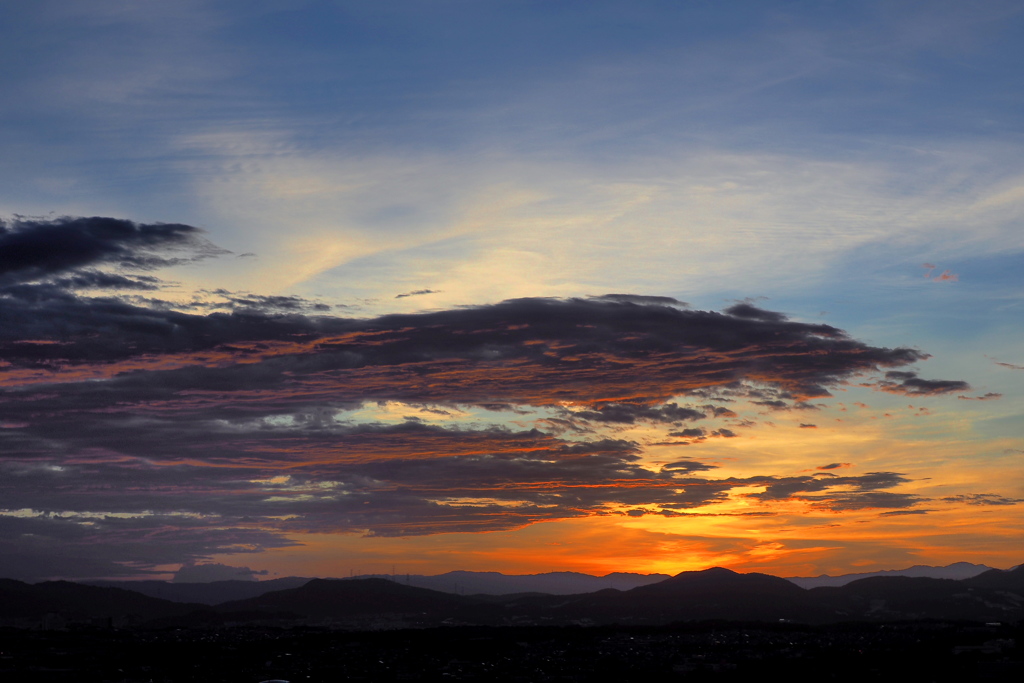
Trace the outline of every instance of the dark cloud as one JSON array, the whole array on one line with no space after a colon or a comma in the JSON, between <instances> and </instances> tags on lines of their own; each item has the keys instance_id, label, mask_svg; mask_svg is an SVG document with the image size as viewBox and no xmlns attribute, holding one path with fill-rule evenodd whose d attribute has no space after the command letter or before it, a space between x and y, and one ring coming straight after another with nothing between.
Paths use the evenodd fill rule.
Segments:
<instances>
[{"instance_id":1,"label":"dark cloud","mask_svg":"<svg viewBox=\"0 0 1024 683\"><path fill-rule=\"evenodd\" d=\"M1013 505L1024 502L1024 499L1016 498L1010 498L996 494L967 494L945 497L941 499L943 502L981 506L1002 506Z\"/></svg>"},{"instance_id":2,"label":"dark cloud","mask_svg":"<svg viewBox=\"0 0 1024 683\"><path fill-rule=\"evenodd\" d=\"M706 410L707 410L715 417L724 417L729 418L734 417L738 417L737 413L728 408L711 405L701 406Z\"/></svg>"},{"instance_id":3,"label":"dark cloud","mask_svg":"<svg viewBox=\"0 0 1024 683\"><path fill-rule=\"evenodd\" d=\"M526 299L473 308L363 320L275 313L255 310L199 315L134 306L114 299L76 299L27 303L3 301L10 325L0 331L0 350L10 366L60 368L66 374L40 375L36 381L63 381L122 373L105 386L82 385L77 391L130 405L137 390L139 400L169 399L185 390L204 391L210 402L247 401L250 390L275 391L287 384L290 400L315 394L317 401L399 400L426 403L552 405L568 401L592 405L595 419L612 397L630 396L629 408L611 409L624 417L670 398L715 387L738 396L767 390L794 397L828 395L827 386L835 386L860 373L882 367L907 364L926 356L915 350L870 347L829 326L741 319L712 312L583 300ZM696 409L662 407L658 420L689 419ZM97 368L89 364L120 362L121 367ZM717 415L735 415L734 411L715 409ZM127 375L151 369L145 378Z\"/></svg>"},{"instance_id":4,"label":"dark cloud","mask_svg":"<svg viewBox=\"0 0 1024 683\"><path fill-rule=\"evenodd\" d=\"M708 471L716 468L714 466L694 461L687 460L685 461L678 461L666 464L662 468L662 470L684 471L689 472Z\"/></svg>"},{"instance_id":5,"label":"dark cloud","mask_svg":"<svg viewBox=\"0 0 1024 683\"><path fill-rule=\"evenodd\" d=\"M756 307L749 303L738 303L724 310L724 312L732 316L748 319L758 320L768 322L783 322L789 319L786 316L780 313L766 310Z\"/></svg>"},{"instance_id":6,"label":"dark cloud","mask_svg":"<svg viewBox=\"0 0 1024 683\"><path fill-rule=\"evenodd\" d=\"M902 516L911 515L924 515L934 511L935 510L923 509L918 509L916 510L894 510L880 513L879 516L884 517Z\"/></svg>"},{"instance_id":7,"label":"dark cloud","mask_svg":"<svg viewBox=\"0 0 1024 683\"><path fill-rule=\"evenodd\" d=\"M211 308L249 311L257 313L280 312L287 313L318 312L325 312L331 310L331 306L323 303L311 301L300 297L284 295L267 296L248 293L231 292L223 289L217 289L209 293L219 298L208 302L195 302L189 307L200 308Z\"/></svg>"},{"instance_id":8,"label":"dark cloud","mask_svg":"<svg viewBox=\"0 0 1024 683\"><path fill-rule=\"evenodd\" d=\"M651 407L646 405L624 404L598 404L594 410L578 411L565 411L565 414L573 418L597 422L610 423L633 424L639 421L671 424L705 418L705 412L689 407L681 407L675 403L668 403L658 407Z\"/></svg>"},{"instance_id":9,"label":"dark cloud","mask_svg":"<svg viewBox=\"0 0 1024 683\"><path fill-rule=\"evenodd\" d=\"M841 511L883 508L909 508L925 500L915 495L885 491L909 481L904 475L892 472L873 472L859 476L837 476L830 473L822 473L809 476L773 478L764 481L765 490L760 493L745 494L749 497L764 501L779 500L797 500L807 502L818 508L835 512Z\"/></svg>"},{"instance_id":10,"label":"dark cloud","mask_svg":"<svg viewBox=\"0 0 1024 683\"><path fill-rule=\"evenodd\" d=\"M800 499L810 502L823 509L835 512L871 509L904 508L911 507L927 500L915 495L881 491L867 491L825 496L807 496Z\"/></svg>"},{"instance_id":11,"label":"dark cloud","mask_svg":"<svg viewBox=\"0 0 1024 683\"><path fill-rule=\"evenodd\" d=\"M789 404L783 401L779 400L767 400L763 401L753 401L754 404L770 408L774 410L785 410L789 409Z\"/></svg>"},{"instance_id":12,"label":"dark cloud","mask_svg":"<svg viewBox=\"0 0 1024 683\"><path fill-rule=\"evenodd\" d=\"M851 466L849 463L843 463L835 462L816 468L819 470L830 470L843 468Z\"/></svg>"},{"instance_id":13,"label":"dark cloud","mask_svg":"<svg viewBox=\"0 0 1024 683\"><path fill-rule=\"evenodd\" d=\"M669 432L669 436L688 438L697 438L704 437L706 434L705 430L701 428L688 428L679 431Z\"/></svg>"},{"instance_id":14,"label":"dark cloud","mask_svg":"<svg viewBox=\"0 0 1024 683\"><path fill-rule=\"evenodd\" d=\"M234 363L266 349L260 346L269 342L319 337L332 325L304 316L245 310L236 312L193 315L171 310L134 305L115 298L80 298L49 292L45 297L30 299L9 296L0 301L6 324L0 328L0 357L13 367L44 367L56 370L99 363L109 363L162 354L204 351L218 349ZM200 359L185 359L184 364L200 363ZM245 347L229 345L240 343L253 344ZM53 375L52 379L59 381L64 378Z\"/></svg>"},{"instance_id":15,"label":"dark cloud","mask_svg":"<svg viewBox=\"0 0 1024 683\"><path fill-rule=\"evenodd\" d=\"M890 393L914 396L946 394L970 389L970 385L966 382L958 380L932 380L920 379L917 373L912 371L890 371L885 373L885 379L880 381L875 385L878 389Z\"/></svg>"},{"instance_id":16,"label":"dark cloud","mask_svg":"<svg viewBox=\"0 0 1024 683\"><path fill-rule=\"evenodd\" d=\"M0 285L35 281L78 269L105 264L131 269L150 269L174 265L225 252L212 246L195 227L179 224L141 224L122 219L99 217L64 217L56 219L19 218L9 221L0 220Z\"/></svg>"},{"instance_id":17,"label":"dark cloud","mask_svg":"<svg viewBox=\"0 0 1024 683\"><path fill-rule=\"evenodd\" d=\"M642 305L659 305L668 306L689 307L688 303L676 299L672 297L662 296L627 294L606 294L589 298L599 301L608 301L622 303L632 303Z\"/></svg>"},{"instance_id":18,"label":"dark cloud","mask_svg":"<svg viewBox=\"0 0 1024 683\"><path fill-rule=\"evenodd\" d=\"M154 277L141 275L129 276L111 273L83 270L70 277L59 278L52 280L52 286L58 289L68 290L91 289L136 290L154 291L160 289L160 280Z\"/></svg>"},{"instance_id":19,"label":"dark cloud","mask_svg":"<svg viewBox=\"0 0 1024 683\"><path fill-rule=\"evenodd\" d=\"M422 289L398 294L394 298L398 299L416 296L426 295L436 293L440 293L440 290Z\"/></svg>"},{"instance_id":20,"label":"dark cloud","mask_svg":"<svg viewBox=\"0 0 1024 683\"><path fill-rule=\"evenodd\" d=\"M957 396L958 399L963 400L975 400L979 401L996 400L1002 398L1004 394L991 392L984 393L984 395L973 397L962 395Z\"/></svg>"}]
</instances>

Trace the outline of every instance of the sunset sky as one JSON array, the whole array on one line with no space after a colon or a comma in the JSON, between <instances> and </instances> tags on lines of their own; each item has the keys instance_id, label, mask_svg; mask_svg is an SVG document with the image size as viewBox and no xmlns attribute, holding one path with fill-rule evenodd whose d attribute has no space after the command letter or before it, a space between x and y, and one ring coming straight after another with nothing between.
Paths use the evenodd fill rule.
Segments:
<instances>
[{"instance_id":1,"label":"sunset sky","mask_svg":"<svg viewBox=\"0 0 1024 683\"><path fill-rule=\"evenodd\" d=\"M219 563L240 577L492 571L676 572L718 566L787 576L846 573L965 561L1006 568L1024 561L1024 10L1020 2L609 0L18 0L0 4L0 574L18 579L169 578L184 566Z\"/></svg>"}]
</instances>

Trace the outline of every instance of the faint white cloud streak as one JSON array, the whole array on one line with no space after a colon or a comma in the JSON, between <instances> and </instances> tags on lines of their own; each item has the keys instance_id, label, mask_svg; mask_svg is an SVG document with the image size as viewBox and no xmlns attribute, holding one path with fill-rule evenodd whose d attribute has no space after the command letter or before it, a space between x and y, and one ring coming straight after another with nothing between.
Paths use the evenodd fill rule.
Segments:
<instances>
[{"instance_id":1,"label":"faint white cloud streak","mask_svg":"<svg viewBox=\"0 0 1024 683\"><path fill-rule=\"evenodd\" d=\"M400 310L537 295L575 295L623 289L664 294L731 290L762 291L767 281L775 291L804 287L829 276L831 265L852 250L874 245L938 256L1024 248L1024 237L1014 226L1024 210L1012 179L987 177L965 188L962 176L976 160L969 154L938 160L932 155L913 155L872 162L830 161L789 155L679 152L617 166L539 160L511 154L383 154L349 157L335 150L311 151L291 144L285 134L230 132L195 135L179 143L195 153L187 164L204 210L218 226L217 240L225 246L275 255L263 269L248 261L222 268L220 275L236 287L307 291L347 298L381 298ZM425 288L443 290L432 297L394 300L394 292Z\"/></svg>"}]
</instances>

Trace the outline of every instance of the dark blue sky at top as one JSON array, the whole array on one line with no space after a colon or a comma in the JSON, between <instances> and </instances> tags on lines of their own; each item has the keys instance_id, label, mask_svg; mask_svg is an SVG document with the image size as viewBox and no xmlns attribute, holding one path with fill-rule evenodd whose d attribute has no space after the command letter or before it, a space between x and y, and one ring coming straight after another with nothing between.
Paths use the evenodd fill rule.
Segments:
<instances>
[{"instance_id":1,"label":"dark blue sky at top","mask_svg":"<svg viewBox=\"0 0 1024 683\"><path fill-rule=\"evenodd\" d=\"M849 147L897 136L902 140L1011 134L1020 129L1024 51L1016 47L1024 20L1011 3L645 2L441 2L216 2L202 7L192 23L185 17L140 24L131 16L45 11L63 3L11 3L2 8L5 103L2 111L5 134L89 149L109 144L152 146L154 134L181 134L205 122L231 120L258 127L265 118L292 118L300 140L313 147L327 140L353 147L401 144L443 148L484 145L497 133L539 153L553 143L587 155L655 149L667 140L714 138L715 144L774 146L836 144L839 135ZM88 91L144 72L159 61L158 77L142 82L116 103ZM57 75L82 87L82 97L58 101L46 96L46 84Z\"/></svg>"}]
</instances>

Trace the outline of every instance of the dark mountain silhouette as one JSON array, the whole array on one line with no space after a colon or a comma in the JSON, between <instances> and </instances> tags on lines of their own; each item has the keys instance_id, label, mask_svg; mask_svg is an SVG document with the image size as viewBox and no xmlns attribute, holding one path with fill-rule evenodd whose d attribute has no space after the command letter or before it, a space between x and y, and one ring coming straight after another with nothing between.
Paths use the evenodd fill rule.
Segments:
<instances>
[{"instance_id":1,"label":"dark mountain silhouette","mask_svg":"<svg viewBox=\"0 0 1024 683\"><path fill-rule=\"evenodd\" d=\"M972 588L980 588L1014 592L1018 595L1024 595L1024 564L1013 569L1005 570L993 569L966 580L962 583Z\"/></svg>"},{"instance_id":2,"label":"dark mountain silhouette","mask_svg":"<svg viewBox=\"0 0 1024 683\"><path fill-rule=\"evenodd\" d=\"M813 600L832 609L836 617L854 620L935 619L967 619L985 621L1011 621L1024 618L1024 572L1019 568L1012 571L992 570L971 578L961 580L903 577L874 577L858 580L839 588L814 588L809 593Z\"/></svg>"},{"instance_id":3,"label":"dark mountain silhouette","mask_svg":"<svg viewBox=\"0 0 1024 683\"><path fill-rule=\"evenodd\" d=\"M986 621L1024 619L1024 598L1020 594L1024 570L990 574L961 581L920 577L872 577L841 586L804 590L787 580L764 574L740 574L726 569L716 568L697 572L685 572L660 582L624 591L609 589L578 595L525 594L501 596L459 596L380 579L314 580L302 587L218 606L220 610L235 611L290 612L312 618L342 619L378 615L411 615L423 623L447 619L477 623L614 623L657 624L693 620L791 621L823 623L851 620L967 619Z\"/></svg>"},{"instance_id":4,"label":"dark mountain silhouette","mask_svg":"<svg viewBox=\"0 0 1024 683\"><path fill-rule=\"evenodd\" d=\"M808 598L808 592L784 579L759 573L741 574L723 568L714 568L702 571L683 572L664 581L623 592L607 591L577 597L569 603L555 607L554 611L581 618L587 618L602 622L615 621L639 623L665 623L673 621L724 618L734 620L818 620L820 613Z\"/></svg>"},{"instance_id":5,"label":"dark mountain silhouette","mask_svg":"<svg viewBox=\"0 0 1024 683\"><path fill-rule=\"evenodd\" d=\"M177 602L200 603L206 605L214 605L233 600L240 600L259 596L269 592L299 587L312 579L302 577L288 577L263 581L226 580L203 583L174 583L163 581L92 581L82 582L88 585L119 588L134 591L148 596Z\"/></svg>"},{"instance_id":6,"label":"dark mountain silhouette","mask_svg":"<svg viewBox=\"0 0 1024 683\"><path fill-rule=\"evenodd\" d=\"M758 573L741 574L721 568L682 573L658 582L622 591L610 588L583 594L557 595L533 593L463 596L381 579L311 579L302 585L221 603L214 608L192 603L177 603L118 588L54 582L31 585L11 580L0 580L0 624L20 625L54 612L69 621L135 615L134 623L146 622L152 626L206 626L219 624L333 622L352 629L449 624L613 624L656 625L682 621L716 620L776 622L789 621L816 624L850 621L961 620L1013 622L1024 618L1024 566L1010 571L994 570L963 580L899 576L875 576L854 581L846 585L805 590L786 579Z\"/></svg>"},{"instance_id":7,"label":"dark mountain silhouette","mask_svg":"<svg viewBox=\"0 0 1024 683\"><path fill-rule=\"evenodd\" d=\"M4 578L0 583L0 620L11 623L26 620L36 620L51 614L72 622L76 621L117 618L131 616L141 621L184 614L195 610L204 609L203 605L179 603L154 598L135 592L118 588L90 586L66 581L45 582L36 584L29 584Z\"/></svg>"},{"instance_id":8,"label":"dark mountain silhouette","mask_svg":"<svg viewBox=\"0 0 1024 683\"><path fill-rule=\"evenodd\" d=\"M406 585L383 579L312 579L301 587L268 593L251 599L226 602L217 607L222 612L254 611L259 612L280 612L285 611L316 618L343 619L381 615L414 615L417 619L438 620L472 613L479 618L485 619L491 604L475 599Z\"/></svg>"}]
</instances>

